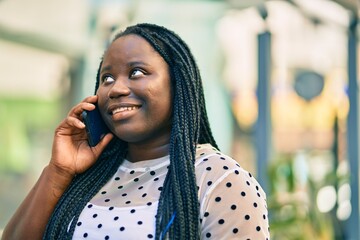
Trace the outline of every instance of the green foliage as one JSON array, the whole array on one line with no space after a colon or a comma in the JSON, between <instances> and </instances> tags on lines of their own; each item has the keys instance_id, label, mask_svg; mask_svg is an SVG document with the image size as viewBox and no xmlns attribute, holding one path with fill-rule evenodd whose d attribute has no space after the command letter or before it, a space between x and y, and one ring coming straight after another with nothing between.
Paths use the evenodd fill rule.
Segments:
<instances>
[{"instance_id":1,"label":"green foliage","mask_svg":"<svg viewBox=\"0 0 360 240\"><path fill-rule=\"evenodd\" d=\"M18 99L0 98L0 172L10 172L21 173L25 171L29 168L39 155L37 154L41 148L51 147L52 137L54 129L62 114L59 107L59 102L55 100L51 101L47 101L32 99Z\"/></svg>"}]
</instances>

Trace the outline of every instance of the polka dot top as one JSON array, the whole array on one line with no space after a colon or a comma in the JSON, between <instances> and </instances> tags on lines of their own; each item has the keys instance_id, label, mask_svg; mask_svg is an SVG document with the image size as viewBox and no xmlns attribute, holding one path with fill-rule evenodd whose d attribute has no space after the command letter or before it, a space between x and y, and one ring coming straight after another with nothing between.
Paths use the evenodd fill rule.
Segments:
<instances>
[{"instance_id":1,"label":"polka dot top","mask_svg":"<svg viewBox=\"0 0 360 240\"><path fill-rule=\"evenodd\" d=\"M266 198L265 193L252 175L240 167L236 161L218 151L209 144L197 145L195 168L199 188L201 239L253 239L260 240L270 239L268 224ZM155 216L157 212L158 201L162 187L169 165L169 155L161 158L133 163L125 160L111 179L86 206L80 215L74 232L73 239L121 239L134 240L155 238Z\"/></svg>"}]
</instances>

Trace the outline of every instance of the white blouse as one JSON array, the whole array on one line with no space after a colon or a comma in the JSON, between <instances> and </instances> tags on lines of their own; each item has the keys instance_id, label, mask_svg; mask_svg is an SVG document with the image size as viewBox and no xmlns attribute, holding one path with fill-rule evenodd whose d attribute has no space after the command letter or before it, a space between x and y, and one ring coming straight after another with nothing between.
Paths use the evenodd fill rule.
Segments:
<instances>
[{"instance_id":1,"label":"white blouse","mask_svg":"<svg viewBox=\"0 0 360 240\"><path fill-rule=\"evenodd\" d=\"M197 184L199 188L198 194L200 202L201 239L251 239L262 240L270 239L267 213L266 196L259 184L252 175L239 166L236 161L220 152L209 144L197 145L195 168L196 172ZM133 163L125 160L111 179L86 206L80 215L74 232L73 239L124 239L128 240L149 239L155 238L155 216L157 212L158 201L170 160L168 155L161 158Z\"/></svg>"}]
</instances>

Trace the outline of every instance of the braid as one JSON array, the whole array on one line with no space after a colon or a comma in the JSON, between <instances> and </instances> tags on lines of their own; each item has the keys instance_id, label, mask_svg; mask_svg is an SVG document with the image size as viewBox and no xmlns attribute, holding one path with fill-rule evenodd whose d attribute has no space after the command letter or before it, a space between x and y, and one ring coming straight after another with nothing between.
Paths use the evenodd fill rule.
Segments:
<instances>
[{"instance_id":1,"label":"braid","mask_svg":"<svg viewBox=\"0 0 360 240\"><path fill-rule=\"evenodd\" d=\"M173 223L167 233L168 238L173 239L199 239L200 235L199 224L199 205L194 163L197 143L209 143L216 147L218 147L212 135L207 116L201 79L199 70L188 46L182 41L178 35L171 31L160 26L149 24L139 24L128 28L123 32L115 36L115 40L123 36L130 34L135 34L146 39L156 51L162 56L169 66L173 89L174 87L173 119L170 143L170 165L169 170L164 182L163 189L160 196L156 220L156 239L162 239L173 216L176 216Z\"/></svg>"},{"instance_id":2,"label":"braid","mask_svg":"<svg viewBox=\"0 0 360 240\"><path fill-rule=\"evenodd\" d=\"M123 36L134 34L144 38L163 58L169 66L174 96L173 102L172 125L169 150L170 158L170 165L160 195L156 217L156 228L155 239L185 239L192 240L200 238L200 224L198 192L195 173L195 164L196 144L201 143L209 143L215 147L217 146L212 134L207 116L204 96L200 73L194 58L187 44L175 33L163 27L145 23L129 27L122 32L116 35L113 41ZM118 139L113 139L95 164L88 170L75 178L57 205L48 224L45 234L43 239L59 239L59 236L67 236L63 239L71 238L79 216L82 210L90 200L113 175L125 157L127 149L126 143ZM97 74L96 91L99 86L99 73L102 61ZM69 227L65 224L71 222Z\"/></svg>"}]
</instances>

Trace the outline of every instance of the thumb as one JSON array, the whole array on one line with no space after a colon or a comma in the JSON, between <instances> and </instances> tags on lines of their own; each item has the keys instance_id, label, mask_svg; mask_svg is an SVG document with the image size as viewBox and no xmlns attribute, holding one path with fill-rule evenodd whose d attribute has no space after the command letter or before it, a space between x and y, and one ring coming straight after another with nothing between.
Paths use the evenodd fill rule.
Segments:
<instances>
[{"instance_id":1,"label":"thumb","mask_svg":"<svg viewBox=\"0 0 360 240\"><path fill-rule=\"evenodd\" d=\"M93 150L96 155L96 158L98 158L102 152L109 143L113 138L113 134L111 133L107 133L100 141L97 145L93 147Z\"/></svg>"}]
</instances>

